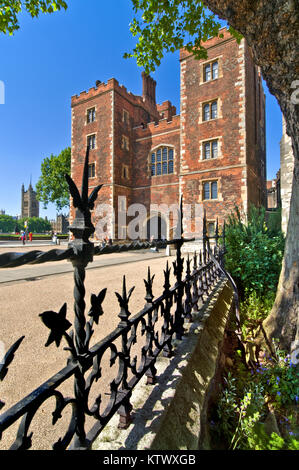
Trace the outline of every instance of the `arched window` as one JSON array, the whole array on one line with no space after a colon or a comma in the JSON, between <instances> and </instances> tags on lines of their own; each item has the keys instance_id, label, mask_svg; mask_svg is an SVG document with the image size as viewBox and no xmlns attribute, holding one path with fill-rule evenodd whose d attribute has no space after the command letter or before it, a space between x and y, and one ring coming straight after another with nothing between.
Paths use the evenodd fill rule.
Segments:
<instances>
[{"instance_id":1,"label":"arched window","mask_svg":"<svg viewBox=\"0 0 299 470\"><path fill-rule=\"evenodd\" d=\"M173 162L174 158L174 153L173 148L164 146L158 148L151 152L151 175L154 176L169 174L172 174L174 171L174 166Z\"/></svg>"}]
</instances>

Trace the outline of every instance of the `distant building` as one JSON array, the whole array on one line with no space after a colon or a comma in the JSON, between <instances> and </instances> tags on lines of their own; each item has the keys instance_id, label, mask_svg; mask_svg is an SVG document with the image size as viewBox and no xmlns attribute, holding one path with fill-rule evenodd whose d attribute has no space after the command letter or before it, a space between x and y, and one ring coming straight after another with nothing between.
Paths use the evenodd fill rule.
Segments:
<instances>
[{"instance_id":1,"label":"distant building","mask_svg":"<svg viewBox=\"0 0 299 470\"><path fill-rule=\"evenodd\" d=\"M1 209L0 211L0 215L5 215L5 210Z\"/></svg>"},{"instance_id":2,"label":"distant building","mask_svg":"<svg viewBox=\"0 0 299 470\"><path fill-rule=\"evenodd\" d=\"M51 220L50 222L52 227L53 232L60 233L64 233L62 234L68 233L69 222L67 217L61 214L62 215L58 215L56 221L55 220Z\"/></svg>"},{"instance_id":3,"label":"distant building","mask_svg":"<svg viewBox=\"0 0 299 470\"><path fill-rule=\"evenodd\" d=\"M24 184L22 185L21 194L21 218L28 217L28 218L33 217L39 217L39 203L36 198L36 192L34 191L30 182L27 192L24 188Z\"/></svg>"},{"instance_id":4,"label":"distant building","mask_svg":"<svg viewBox=\"0 0 299 470\"><path fill-rule=\"evenodd\" d=\"M281 206L280 175L280 169L277 173L276 178L272 180L268 180L267 183L267 209L270 210L279 208Z\"/></svg>"}]
</instances>

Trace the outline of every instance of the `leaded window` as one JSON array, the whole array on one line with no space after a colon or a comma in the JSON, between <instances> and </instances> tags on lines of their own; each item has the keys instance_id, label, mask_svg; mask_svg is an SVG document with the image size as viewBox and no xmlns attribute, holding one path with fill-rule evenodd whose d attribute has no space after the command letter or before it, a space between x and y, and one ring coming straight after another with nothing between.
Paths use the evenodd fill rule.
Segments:
<instances>
[{"instance_id":1,"label":"leaded window","mask_svg":"<svg viewBox=\"0 0 299 470\"><path fill-rule=\"evenodd\" d=\"M204 66L204 80L205 82L219 78L218 77L218 61L214 61L214 62L209 63Z\"/></svg>"},{"instance_id":2,"label":"leaded window","mask_svg":"<svg viewBox=\"0 0 299 470\"><path fill-rule=\"evenodd\" d=\"M212 68L212 79L214 79L218 78L218 61L214 62L213 61Z\"/></svg>"},{"instance_id":3,"label":"leaded window","mask_svg":"<svg viewBox=\"0 0 299 470\"><path fill-rule=\"evenodd\" d=\"M87 138L87 145L89 149L95 149L96 145L96 136L94 133L93 135L89 135Z\"/></svg>"},{"instance_id":4,"label":"leaded window","mask_svg":"<svg viewBox=\"0 0 299 470\"><path fill-rule=\"evenodd\" d=\"M92 163L88 165L88 177L90 178L95 177L95 163Z\"/></svg>"},{"instance_id":5,"label":"leaded window","mask_svg":"<svg viewBox=\"0 0 299 470\"><path fill-rule=\"evenodd\" d=\"M91 108L87 110L87 123L94 122L95 120L95 112L96 114L95 108Z\"/></svg>"},{"instance_id":6,"label":"leaded window","mask_svg":"<svg viewBox=\"0 0 299 470\"><path fill-rule=\"evenodd\" d=\"M207 121L211 119L216 119L218 116L218 105L217 101L212 101L212 102L204 104L203 107L203 121Z\"/></svg>"},{"instance_id":7,"label":"leaded window","mask_svg":"<svg viewBox=\"0 0 299 470\"><path fill-rule=\"evenodd\" d=\"M209 181L203 183L203 199L205 200L214 199L218 199L218 182L216 181Z\"/></svg>"},{"instance_id":8,"label":"leaded window","mask_svg":"<svg viewBox=\"0 0 299 470\"><path fill-rule=\"evenodd\" d=\"M204 142L203 145L203 159L217 158L218 156L218 142L217 140L213 140L213 141Z\"/></svg>"},{"instance_id":9,"label":"leaded window","mask_svg":"<svg viewBox=\"0 0 299 470\"><path fill-rule=\"evenodd\" d=\"M210 237L214 237L215 235L215 221L208 221L207 226L207 230L209 238Z\"/></svg>"},{"instance_id":10,"label":"leaded window","mask_svg":"<svg viewBox=\"0 0 299 470\"><path fill-rule=\"evenodd\" d=\"M174 157L173 148L167 147L160 147L151 153L151 175L154 176L169 174L172 174L174 171L173 161Z\"/></svg>"}]
</instances>

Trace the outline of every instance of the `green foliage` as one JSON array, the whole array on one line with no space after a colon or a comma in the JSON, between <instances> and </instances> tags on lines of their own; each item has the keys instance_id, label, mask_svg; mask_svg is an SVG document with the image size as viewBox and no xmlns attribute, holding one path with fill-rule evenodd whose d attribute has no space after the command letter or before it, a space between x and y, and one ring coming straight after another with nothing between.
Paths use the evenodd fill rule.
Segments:
<instances>
[{"instance_id":1,"label":"green foliage","mask_svg":"<svg viewBox=\"0 0 299 470\"><path fill-rule=\"evenodd\" d=\"M261 423L257 424L254 429L254 430L248 438L248 448L251 450L299 450L299 441L294 438L290 437L285 439L273 431L269 437L265 430L265 426Z\"/></svg>"},{"instance_id":2,"label":"green foliage","mask_svg":"<svg viewBox=\"0 0 299 470\"><path fill-rule=\"evenodd\" d=\"M241 400L240 405L236 407L236 411L238 414L238 422L229 447L233 450L237 448L246 449L248 445L248 441L253 435L255 426L260 421L263 416L264 399L262 387L258 384L250 384L244 396Z\"/></svg>"},{"instance_id":3,"label":"green foliage","mask_svg":"<svg viewBox=\"0 0 299 470\"><path fill-rule=\"evenodd\" d=\"M56 204L56 208L59 213L64 207L69 207L69 192L67 183L64 174L70 174L71 168L71 148L69 147L61 152L58 156L51 154L51 156L44 159L41 165L41 175L37 183L36 188L37 199L43 203L45 210L49 202Z\"/></svg>"},{"instance_id":4,"label":"green foliage","mask_svg":"<svg viewBox=\"0 0 299 470\"><path fill-rule=\"evenodd\" d=\"M280 408L282 406L291 405L298 406L299 400L299 364L294 364L291 362L290 355L279 349L277 341L273 340L272 344L275 351L274 357L267 360L264 365L257 370L257 374L259 374L259 380L263 385L273 404L276 408Z\"/></svg>"},{"instance_id":5,"label":"green foliage","mask_svg":"<svg viewBox=\"0 0 299 470\"><path fill-rule=\"evenodd\" d=\"M42 233L50 231L52 227L51 228L51 224L49 221L42 218L34 217L28 218L24 217L24 218L18 220L18 225L20 229L21 230L25 230L25 221L27 221L27 232L40 233Z\"/></svg>"},{"instance_id":6,"label":"green foliage","mask_svg":"<svg viewBox=\"0 0 299 470\"><path fill-rule=\"evenodd\" d=\"M11 216L4 214L0 214L0 232L6 233L10 233L15 231L15 228L17 224L16 220Z\"/></svg>"},{"instance_id":7,"label":"green foliage","mask_svg":"<svg viewBox=\"0 0 299 470\"><path fill-rule=\"evenodd\" d=\"M284 238L281 232L274 236L269 231L265 223L265 208L258 209L252 206L249 211L247 223L243 222L238 208L235 208L235 212L229 216L226 228L226 246L227 250L226 259L226 267L236 282L242 297L244 297L245 289L250 293L255 291L258 296L263 296L270 291L274 292L276 289L281 268L284 246Z\"/></svg>"},{"instance_id":8,"label":"green foliage","mask_svg":"<svg viewBox=\"0 0 299 470\"><path fill-rule=\"evenodd\" d=\"M299 365L292 364L288 355L278 347L278 342L274 340L272 348L274 357L269 358L265 353L264 359L258 369L245 369L239 355L235 356L233 373L229 372L225 380L225 386L217 404L217 421L214 432L220 442L224 442L227 449L262 450L299 450L298 420L299 384ZM279 430L279 435L265 423L270 408L274 412Z\"/></svg>"},{"instance_id":9,"label":"green foliage","mask_svg":"<svg viewBox=\"0 0 299 470\"><path fill-rule=\"evenodd\" d=\"M239 449L246 449L248 446L248 440L252 437L256 425L264 416L264 398L263 389L260 384L256 384L247 380L247 385L244 386L244 382L238 384L238 379L234 377L229 372L227 378L225 379L226 385L218 402L217 413L219 421L217 424L217 432L221 437L225 439L227 447L232 450ZM243 388L244 396L239 392Z\"/></svg>"},{"instance_id":10,"label":"green foliage","mask_svg":"<svg viewBox=\"0 0 299 470\"><path fill-rule=\"evenodd\" d=\"M18 17L22 10L28 12L32 18L38 17L40 13L52 13L59 10L63 9L67 10L67 3L62 0L23 0L25 1L17 0L0 0L0 32L11 35L20 28L19 24Z\"/></svg>"},{"instance_id":11,"label":"green foliage","mask_svg":"<svg viewBox=\"0 0 299 470\"><path fill-rule=\"evenodd\" d=\"M130 25L130 29L134 37L138 36L138 41L132 52L124 54L124 58L134 57L137 61L137 65L144 67L147 74L153 71L159 66L165 52L173 52L184 47L198 59L207 58L207 53L201 43L212 37L223 37L219 32L221 25L214 14L207 9L201 0L132 0L135 16ZM229 30L239 41L242 36L230 27Z\"/></svg>"},{"instance_id":12,"label":"green foliage","mask_svg":"<svg viewBox=\"0 0 299 470\"><path fill-rule=\"evenodd\" d=\"M247 378L244 377L243 373L239 374L239 370L234 370L235 376L229 373L225 379L225 387L218 401L217 408L217 421L214 432L217 434L218 439L225 443L226 448L233 450L241 449L244 450L299 450L298 434L292 431L298 427L294 419L284 419L286 430L281 436L274 432L269 433L266 429L265 420L268 410L266 403L266 399L268 400L271 387L267 382L265 372L259 371L255 373L253 371L251 376L247 370ZM285 393L288 385L293 381L295 376L292 371L292 378L282 387ZM298 386L298 368L297 370L297 388ZM274 373L277 374L277 368Z\"/></svg>"},{"instance_id":13,"label":"green foliage","mask_svg":"<svg viewBox=\"0 0 299 470\"><path fill-rule=\"evenodd\" d=\"M243 336L244 339L247 335L252 336L259 326L263 320L267 317L271 310L275 299L275 291L269 291L262 297L257 294L256 291L249 291L245 287L244 300L240 302L240 319Z\"/></svg>"},{"instance_id":14,"label":"green foliage","mask_svg":"<svg viewBox=\"0 0 299 470\"><path fill-rule=\"evenodd\" d=\"M266 224L269 231L271 235L276 236L274 235L279 235L281 232L281 208L279 208L274 211L268 213L266 219Z\"/></svg>"}]
</instances>

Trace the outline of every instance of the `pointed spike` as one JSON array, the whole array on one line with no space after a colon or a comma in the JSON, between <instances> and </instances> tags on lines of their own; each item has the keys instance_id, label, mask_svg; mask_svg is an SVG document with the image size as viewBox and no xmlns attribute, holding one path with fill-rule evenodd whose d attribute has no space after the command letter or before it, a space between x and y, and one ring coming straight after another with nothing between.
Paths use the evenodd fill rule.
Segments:
<instances>
[{"instance_id":1,"label":"pointed spike","mask_svg":"<svg viewBox=\"0 0 299 470\"><path fill-rule=\"evenodd\" d=\"M189 253L188 253L187 257L187 261L186 265L187 263L186 271L187 275L190 275L190 262L191 262L190 260Z\"/></svg>"},{"instance_id":2,"label":"pointed spike","mask_svg":"<svg viewBox=\"0 0 299 470\"><path fill-rule=\"evenodd\" d=\"M183 236L183 197L181 194L180 203L180 227L181 229L180 238L184 237Z\"/></svg>"},{"instance_id":3,"label":"pointed spike","mask_svg":"<svg viewBox=\"0 0 299 470\"><path fill-rule=\"evenodd\" d=\"M85 159L84 166L82 181L81 197L82 201L84 207L87 207L88 201L88 175L89 155L89 147L87 147Z\"/></svg>"},{"instance_id":4,"label":"pointed spike","mask_svg":"<svg viewBox=\"0 0 299 470\"><path fill-rule=\"evenodd\" d=\"M193 257L193 269L196 270L197 266L197 254L195 250Z\"/></svg>"},{"instance_id":5,"label":"pointed spike","mask_svg":"<svg viewBox=\"0 0 299 470\"><path fill-rule=\"evenodd\" d=\"M126 278L124 274L123 279L123 283L122 296L125 301L127 300L126 284Z\"/></svg>"},{"instance_id":6,"label":"pointed spike","mask_svg":"<svg viewBox=\"0 0 299 470\"><path fill-rule=\"evenodd\" d=\"M207 221L206 216L206 209L204 209L203 225L203 231L204 235L206 235L206 231L207 229L206 225Z\"/></svg>"}]
</instances>

